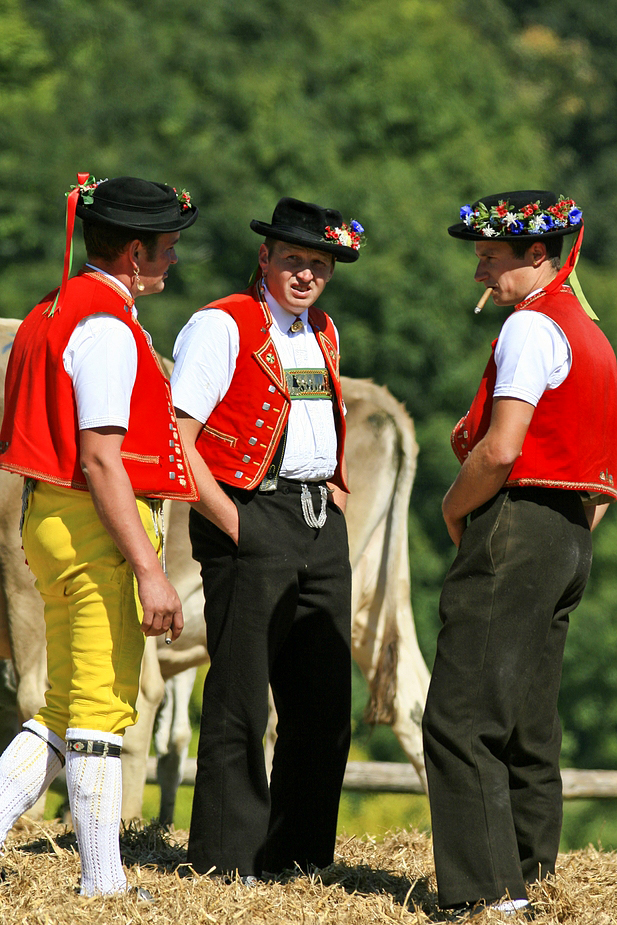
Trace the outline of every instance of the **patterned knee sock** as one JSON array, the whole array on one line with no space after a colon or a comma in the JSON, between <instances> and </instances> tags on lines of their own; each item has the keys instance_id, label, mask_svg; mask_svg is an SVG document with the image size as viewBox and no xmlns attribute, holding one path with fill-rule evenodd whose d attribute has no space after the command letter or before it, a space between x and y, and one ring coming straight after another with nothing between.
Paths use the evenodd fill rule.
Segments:
<instances>
[{"instance_id":1,"label":"patterned knee sock","mask_svg":"<svg viewBox=\"0 0 617 925\"><path fill-rule=\"evenodd\" d=\"M0 847L4 842L8 833L19 817L33 806L62 768L66 743L42 724L30 719L24 724L23 731L18 734L0 757Z\"/></svg>"},{"instance_id":2,"label":"patterned knee sock","mask_svg":"<svg viewBox=\"0 0 617 925\"><path fill-rule=\"evenodd\" d=\"M71 729L67 730L66 776L69 799L81 862L81 894L88 896L126 891L127 883L120 856L119 837L122 791L121 758L108 755L102 756L71 750L69 742L78 740L122 746L122 736L92 730Z\"/></svg>"}]
</instances>

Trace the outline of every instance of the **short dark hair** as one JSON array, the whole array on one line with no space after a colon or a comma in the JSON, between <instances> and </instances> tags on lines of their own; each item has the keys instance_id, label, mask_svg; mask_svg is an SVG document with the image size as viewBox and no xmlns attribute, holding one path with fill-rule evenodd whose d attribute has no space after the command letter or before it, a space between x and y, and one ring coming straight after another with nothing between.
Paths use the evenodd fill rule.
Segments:
<instances>
[{"instance_id":1,"label":"short dark hair","mask_svg":"<svg viewBox=\"0 0 617 925\"><path fill-rule=\"evenodd\" d=\"M145 248L148 258L152 260L156 254L158 233L150 231L139 232L135 230L98 222L83 221L83 234L87 255L101 258L107 261L116 260L132 240L139 240Z\"/></svg>"},{"instance_id":2,"label":"short dark hair","mask_svg":"<svg viewBox=\"0 0 617 925\"><path fill-rule=\"evenodd\" d=\"M563 245L563 235L550 238L542 239L535 238L532 240L522 238L514 241L511 240L507 241L515 257L522 260L529 249L538 239L545 245L548 257L552 266L556 271L560 268Z\"/></svg>"}]
</instances>

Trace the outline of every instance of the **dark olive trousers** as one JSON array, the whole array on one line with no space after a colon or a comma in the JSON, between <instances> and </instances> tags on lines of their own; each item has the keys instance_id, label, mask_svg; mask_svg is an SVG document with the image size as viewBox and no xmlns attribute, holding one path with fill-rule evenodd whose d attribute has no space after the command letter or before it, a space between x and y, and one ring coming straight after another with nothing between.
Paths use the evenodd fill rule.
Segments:
<instances>
[{"instance_id":1,"label":"dark olive trousers","mask_svg":"<svg viewBox=\"0 0 617 925\"><path fill-rule=\"evenodd\" d=\"M338 809L350 738L351 663L350 648L351 577L345 520L338 507L329 501L326 524L320 529L309 527L302 516L299 484L282 480L273 494L228 489L240 512L240 546L195 511L190 512L190 531L194 557L202 564L208 644L211 665L205 681L188 860L198 872L238 873L242 876L293 869L327 866L333 859ZM264 761L263 742L268 716L268 683L272 689L278 716L277 738L269 787ZM316 514L320 510L319 492L311 487Z\"/></svg>"},{"instance_id":2,"label":"dark olive trousers","mask_svg":"<svg viewBox=\"0 0 617 925\"><path fill-rule=\"evenodd\" d=\"M591 538L579 493L536 488L504 490L473 514L444 585L440 603L441 628L423 724L439 902L442 907L481 900L492 903L507 893L511 899L526 897L526 884L554 871L562 823L562 792L559 765L561 734L557 704L569 614L581 600L591 566Z\"/></svg>"}]
</instances>

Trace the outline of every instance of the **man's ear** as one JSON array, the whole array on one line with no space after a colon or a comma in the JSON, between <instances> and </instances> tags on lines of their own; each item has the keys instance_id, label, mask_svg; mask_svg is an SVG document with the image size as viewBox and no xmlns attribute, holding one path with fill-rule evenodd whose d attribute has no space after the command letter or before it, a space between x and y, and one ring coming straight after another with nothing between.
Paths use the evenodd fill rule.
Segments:
<instances>
[{"instance_id":1,"label":"man's ear","mask_svg":"<svg viewBox=\"0 0 617 925\"><path fill-rule=\"evenodd\" d=\"M135 239L127 244L125 252L129 258L132 264L138 264L139 260L139 253L140 249L143 249L141 241L139 239Z\"/></svg>"},{"instance_id":2,"label":"man's ear","mask_svg":"<svg viewBox=\"0 0 617 925\"><path fill-rule=\"evenodd\" d=\"M548 259L546 247L544 243L540 241L536 241L529 249L531 256L533 266L537 268Z\"/></svg>"},{"instance_id":3,"label":"man's ear","mask_svg":"<svg viewBox=\"0 0 617 925\"><path fill-rule=\"evenodd\" d=\"M268 250L266 244L262 243L259 250L259 265L261 269L263 277L265 277L269 264L269 259Z\"/></svg>"}]
</instances>

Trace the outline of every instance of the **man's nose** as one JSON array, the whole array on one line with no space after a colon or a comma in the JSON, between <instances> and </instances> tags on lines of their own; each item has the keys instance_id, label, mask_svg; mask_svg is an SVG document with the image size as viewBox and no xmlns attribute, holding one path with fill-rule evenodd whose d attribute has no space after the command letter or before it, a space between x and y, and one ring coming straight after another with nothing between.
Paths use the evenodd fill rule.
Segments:
<instances>
[{"instance_id":1,"label":"man's nose","mask_svg":"<svg viewBox=\"0 0 617 925\"><path fill-rule=\"evenodd\" d=\"M477 283L483 281L488 278L488 273L486 267L481 259L478 263L474 277L474 279Z\"/></svg>"}]
</instances>

